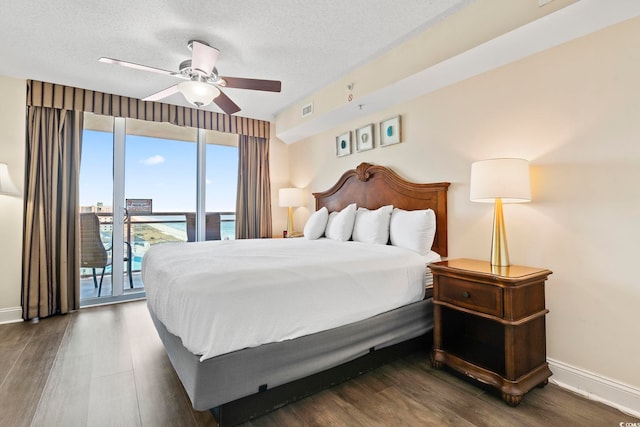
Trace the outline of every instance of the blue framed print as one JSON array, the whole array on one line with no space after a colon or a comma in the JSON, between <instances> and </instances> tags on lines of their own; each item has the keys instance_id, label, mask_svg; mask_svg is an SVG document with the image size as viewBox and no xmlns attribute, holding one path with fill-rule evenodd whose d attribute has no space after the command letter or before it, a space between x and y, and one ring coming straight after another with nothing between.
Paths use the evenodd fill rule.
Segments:
<instances>
[{"instance_id":1,"label":"blue framed print","mask_svg":"<svg viewBox=\"0 0 640 427\"><path fill-rule=\"evenodd\" d=\"M401 140L400 115L392 118L385 120L380 123L380 146L386 146L396 144L402 141Z\"/></svg>"},{"instance_id":2,"label":"blue framed print","mask_svg":"<svg viewBox=\"0 0 640 427\"><path fill-rule=\"evenodd\" d=\"M337 157L347 156L351 154L351 132L349 131L337 137L336 138L336 153Z\"/></svg>"}]
</instances>

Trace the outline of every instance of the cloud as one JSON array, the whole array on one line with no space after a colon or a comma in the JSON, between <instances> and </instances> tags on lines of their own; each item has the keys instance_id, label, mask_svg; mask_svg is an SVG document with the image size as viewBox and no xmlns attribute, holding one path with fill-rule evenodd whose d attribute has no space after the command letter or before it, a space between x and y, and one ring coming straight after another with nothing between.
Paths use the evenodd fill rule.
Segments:
<instances>
[{"instance_id":1,"label":"cloud","mask_svg":"<svg viewBox=\"0 0 640 427\"><path fill-rule=\"evenodd\" d=\"M155 155L141 161L141 163L145 164L146 165L154 165L161 164L165 162L165 158L163 156L159 155Z\"/></svg>"},{"instance_id":2,"label":"cloud","mask_svg":"<svg viewBox=\"0 0 640 427\"><path fill-rule=\"evenodd\" d=\"M209 178L206 178L206 185L210 185L212 182Z\"/></svg>"}]
</instances>

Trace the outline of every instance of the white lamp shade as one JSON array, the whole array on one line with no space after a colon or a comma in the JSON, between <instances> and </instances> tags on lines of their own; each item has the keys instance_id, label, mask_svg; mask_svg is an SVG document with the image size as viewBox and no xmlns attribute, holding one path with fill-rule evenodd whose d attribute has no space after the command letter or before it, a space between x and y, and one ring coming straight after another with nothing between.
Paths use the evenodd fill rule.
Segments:
<instances>
[{"instance_id":1,"label":"white lamp shade","mask_svg":"<svg viewBox=\"0 0 640 427\"><path fill-rule=\"evenodd\" d=\"M503 203L508 203L529 202L531 199L531 191L529 169L529 165L528 160L512 158L500 158L480 161L473 163L471 169L470 197L471 201L478 202L492 203L497 199L501 199Z\"/></svg>"},{"instance_id":2,"label":"white lamp shade","mask_svg":"<svg viewBox=\"0 0 640 427\"><path fill-rule=\"evenodd\" d=\"M0 163L0 194L13 195L19 195L19 191L15 186L9 174L7 164L3 163Z\"/></svg>"},{"instance_id":3,"label":"white lamp shade","mask_svg":"<svg viewBox=\"0 0 640 427\"><path fill-rule=\"evenodd\" d=\"M191 81L185 81L178 84L178 89L183 95L188 102L198 107L202 107L211 103L220 93L220 92L216 86L202 82L189 80Z\"/></svg>"},{"instance_id":4,"label":"white lamp shade","mask_svg":"<svg viewBox=\"0 0 640 427\"><path fill-rule=\"evenodd\" d=\"M279 191L279 207L298 207L303 205L303 194L302 189L296 188L281 188Z\"/></svg>"}]
</instances>

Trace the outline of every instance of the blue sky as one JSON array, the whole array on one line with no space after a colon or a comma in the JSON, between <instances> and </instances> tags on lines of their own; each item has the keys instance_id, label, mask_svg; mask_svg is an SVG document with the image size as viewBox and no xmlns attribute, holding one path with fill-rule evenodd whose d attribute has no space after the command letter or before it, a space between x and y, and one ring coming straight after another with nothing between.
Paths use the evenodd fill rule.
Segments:
<instances>
[{"instance_id":1,"label":"blue sky","mask_svg":"<svg viewBox=\"0 0 640 427\"><path fill-rule=\"evenodd\" d=\"M174 212L195 211L196 203L196 143L127 135L125 154L125 198L152 198L154 212ZM80 206L90 206L102 201L106 207L112 205L113 173L113 133L96 131L84 130L80 178ZM206 211L235 211L237 174L237 148L208 144L206 154L206 175L207 179L206 204Z\"/></svg>"}]
</instances>

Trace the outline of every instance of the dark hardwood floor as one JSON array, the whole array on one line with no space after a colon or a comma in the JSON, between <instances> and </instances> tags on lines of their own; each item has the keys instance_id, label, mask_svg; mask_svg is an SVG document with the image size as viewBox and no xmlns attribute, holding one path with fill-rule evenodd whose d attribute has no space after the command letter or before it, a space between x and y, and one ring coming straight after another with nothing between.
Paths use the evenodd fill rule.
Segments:
<instances>
[{"instance_id":1,"label":"dark hardwood floor","mask_svg":"<svg viewBox=\"0 0 640 427\"><path fill-rule=\"evenodd\" d=\"M36 324L24 323L0 325L0 426L216 426L211 413L194 411L187 398L157 336L143 301L115 305L89 308L71 314L43 320ZM616 426L623 422L640 421L605 405L586 400L550 383L545 389L533 389L516 409L509 407L496 396L446 371L431 369L426 351L394 362L362 376L280 409L246 424L250 426L444 426Z\"/></svg>"}]
</instances>

